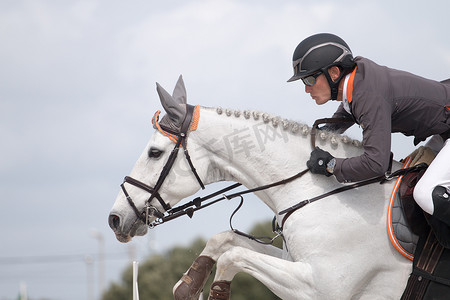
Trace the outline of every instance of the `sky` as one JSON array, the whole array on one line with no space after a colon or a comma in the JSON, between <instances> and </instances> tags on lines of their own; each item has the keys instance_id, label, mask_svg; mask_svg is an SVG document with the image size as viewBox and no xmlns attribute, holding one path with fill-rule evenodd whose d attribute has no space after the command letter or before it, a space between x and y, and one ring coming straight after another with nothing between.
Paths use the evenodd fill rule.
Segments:
<instances>
[{"instance_id":1,"label":"sky","mask_svg":"<svg viewBox=\"0 0 450 300\"><path fill-rule=\"evenodd\" d=\"M354 54L369 58L382 65L404 70L435 80L450 78L450 40L448 36L450 3L446 1L296 1L179 0L157 1L152 0L114 1L0 0L0 204L0 300L16 299L21 285L27 287L29 298L58 300L99 299L99 290L120 279L121 273L134 259L141 261L151 253L161 253L175 245L187 245L196 237L207 238L214 234L228 229L228 218L235 207L235 203L222 203L196 214L193 219L183 218L162 225L127 244L118 243L106 222L124 176L128 175L152 134L151 117L161 106L155 88L156 81L171 92L179 75L184 75L189 104L240 109L255 109L310 124L316 119L330 116L338 106L335 101L319 107L305 93L301 82L287 83L292 74L292 53L301 40L314 33L331 32L340 36L348 43ZM272 219L271 211L253 196L248 196L243 210L237 214L235 227L247 231L255 222ZM400 159L413 151L412 139L395 134L392 141L395 158ZM360 136L360 129L356 127L349 132L355 137ZM104 254L104 268L99 262L99 252ZM212 185L205 193L213 191L220 185Z\"/></svg>"}]
</instances>

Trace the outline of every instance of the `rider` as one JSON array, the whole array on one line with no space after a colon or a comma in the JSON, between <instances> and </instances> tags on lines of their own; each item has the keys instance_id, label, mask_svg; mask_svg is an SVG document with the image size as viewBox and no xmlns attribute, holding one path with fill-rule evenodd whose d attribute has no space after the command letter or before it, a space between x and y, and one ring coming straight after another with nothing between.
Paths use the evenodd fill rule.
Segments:
<instances>
[{"instance_id":1,"label":"rider","mask_svg":"<svg viewBox=\"0 0 450 300\"><path fill-rule=\"evenodd\" d=\"M317 147L312 152L307 165L312 173L329 176L334 175L339 182L347 182L358 181L385 174L390 164L391 140L391 132L400 132L408 136L414 135L414 145L430 137L434 144L441 144L435 151L439 152L415 188L414 197L417 203L424 211L450 226L450 80L439 82L423 78L410 73L381 66L366 58L353 56L349 46L338 36L326 33L319 33L304 39L296 48L293 55L294 74L287 82L301 79L305 85L305 91L320 105L327 103L330 99L342 102L333 116L351 118L352 123L326 125L327 127L341 133L355 123L359 124L363 130L363 142L364 152L361 156L348 158L335 158L329 153Z\"/></svg>"}]
</instances>

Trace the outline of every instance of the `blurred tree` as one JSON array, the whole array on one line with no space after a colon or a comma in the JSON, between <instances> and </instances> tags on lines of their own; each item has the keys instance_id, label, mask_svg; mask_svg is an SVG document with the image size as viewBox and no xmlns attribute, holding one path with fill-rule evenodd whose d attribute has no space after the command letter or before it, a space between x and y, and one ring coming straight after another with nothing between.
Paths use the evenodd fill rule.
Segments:
<instances>
[{"instance_id":1,"label":"blurred tree","mask_svg":"<svg viewBox=\"0 0 450 300\"><path fill-rule=\"evenodd\" d=\"M139 264L139 271L138 282L140 299L145 300L173 300L172 288L182 275L190 266L206 245L205 241L201 239L197 239L191 245L186 248L180 247L175 247L163 255L152 255L142 263ZM269 290L262 284L248 274L240 273L235 276L232 283L232 300L246 300L250 299L267 300L274 300L279 299ZM124 270L120 283L112 283L108 289L103 295L102 300L129 300L132 294L132 267L130 266ZM264 222L255 225L250 232L256 236L274 236L271 230L271 222ZM215 267L213 272L205 286L204 293L204 299L207 299L210 286L214 277ZM282 242L280 237L273 245L281 247Z\"/></svg>"}]
</instances>

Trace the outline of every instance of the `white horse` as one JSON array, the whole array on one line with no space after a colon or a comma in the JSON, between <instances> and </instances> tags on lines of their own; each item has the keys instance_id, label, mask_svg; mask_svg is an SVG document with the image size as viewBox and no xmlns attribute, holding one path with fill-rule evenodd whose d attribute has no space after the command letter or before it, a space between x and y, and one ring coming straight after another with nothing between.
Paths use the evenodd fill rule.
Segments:
<instances>
[{"instance_id":1,"label":"white horse","mask_svg":"<svg viewBox=\"0 0 450 300\"><path fill-rule=\"evenodd\" d=\"M245 272L256 278L282 299L400 299L411 270L411 262L399 254L390 243L386 231L386 217L389 195L392 189L392 183L382 184L376 183L330 196L307 205L291 214L283 224L284 250L268 245L264 245L230 231L218 234L212 237L199 257L174 288L175 299L197 299L215 262L217 268L209 299L229 299L229 283L238 272ZM205 184L221 181L236 181L248 188L253 188L282 180L304 170L311 151L310 127L257 112L222 110L197 106L189 123L185 146L190 152L194 173L181 147L173 165L162 183L157 182L174 146L175 133L179 132L188 114L184 84L180 76L172 96L158 85L161 102L167 113L159 124L156 117L153 124L157 129L129 175L145 185L128 181L123 184L124 190L120 192L110 214L109 223L119 241L126 242L136 235L144 235L147 231L147 222L152 222L166 210L200 189L199 181ZM332 177L318 176L308 172L304 176L288 183L260 191L255 193L273 212L280 225L284 216L279 212L302 201L343 186ZM363 150L361 144L346 137L327 132L319 132L317 144L337 157L350 157L360 155ZM151 191L169 205L165 207L155 198L149 200ZM394 162L393 170L401 167L398 162ZM142 217L146 206L148 217Z\"/></svg>"}]
</instances>

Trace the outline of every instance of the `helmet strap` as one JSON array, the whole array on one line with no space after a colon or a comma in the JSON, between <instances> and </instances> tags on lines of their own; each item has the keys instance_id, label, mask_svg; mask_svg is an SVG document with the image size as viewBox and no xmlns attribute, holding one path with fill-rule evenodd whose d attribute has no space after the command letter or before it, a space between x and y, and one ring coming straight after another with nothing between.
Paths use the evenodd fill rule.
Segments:
<instances>
[{"instance_id":1,"label":"helmet strap","mask_svg":"<svg viewBox=\"0 0 450 300\"><path fill-rule=\"evenodd\" d=\"M330 87L331 91L331 100L337 100L339 89L339 84L341 80L346 74L343 69L339 67L340 71L340 74L338 78L334 81L332 80L328 70L328 69L333 66L328 66L324 68L323 67L322 71L325 76L326 77Z\"/></svg>"}]
</instances>

